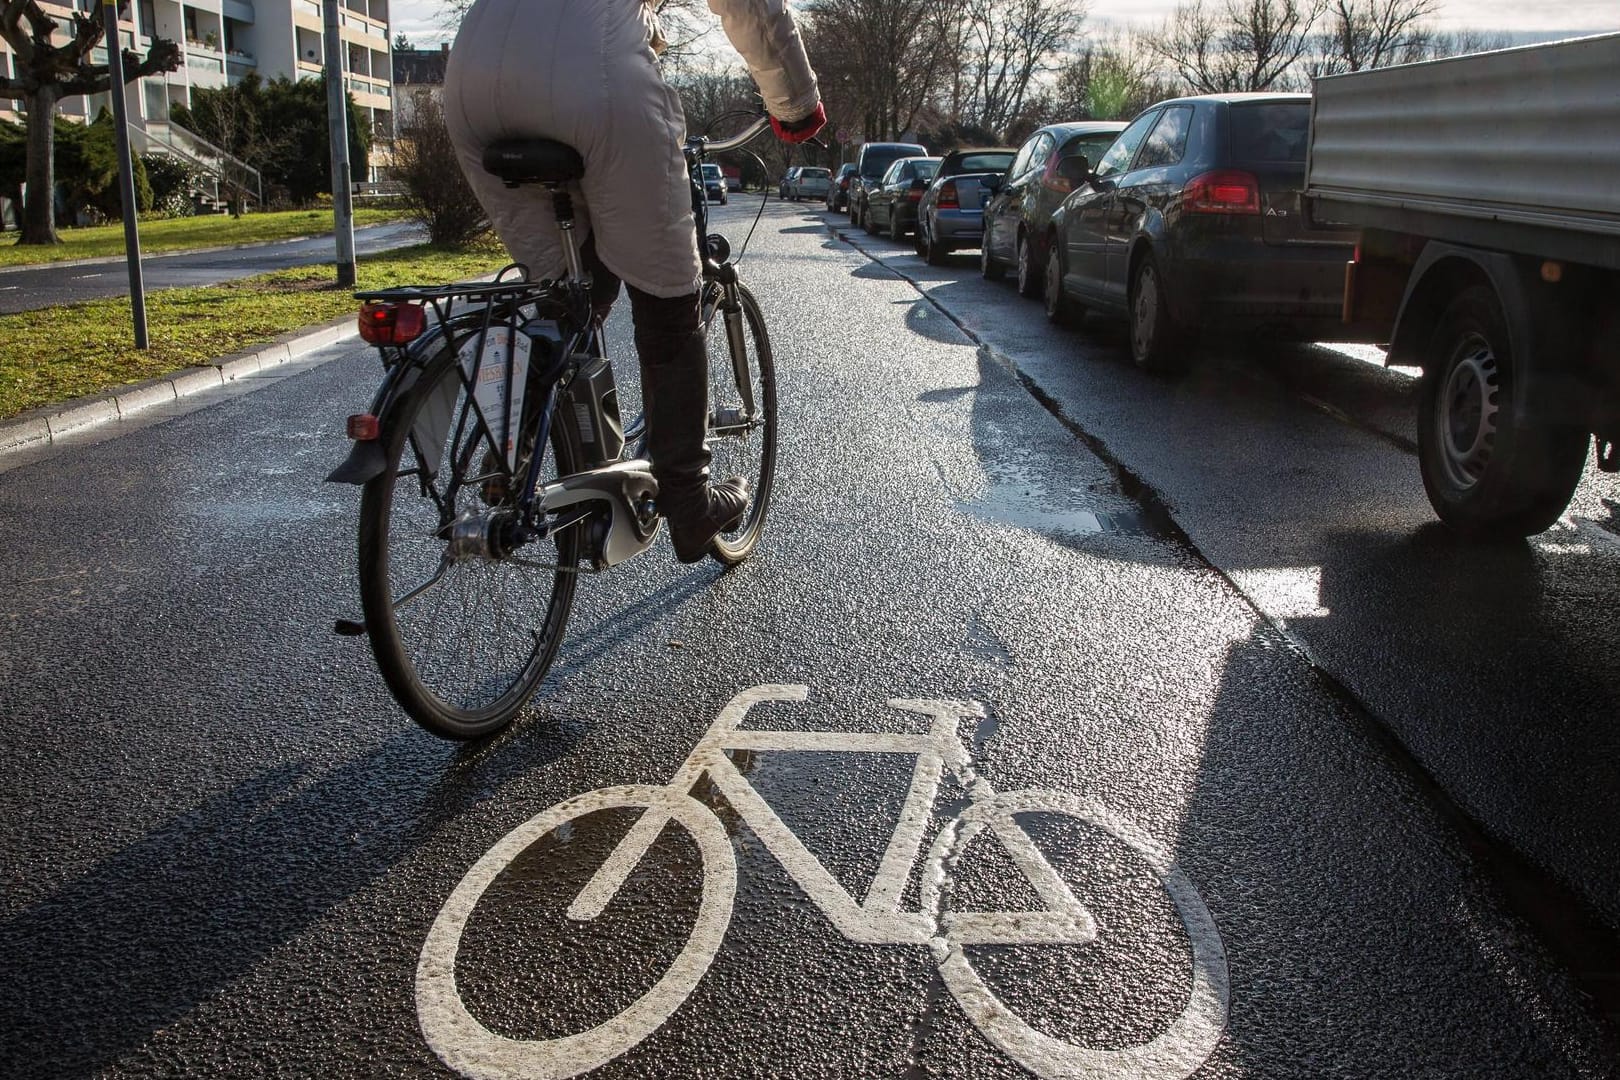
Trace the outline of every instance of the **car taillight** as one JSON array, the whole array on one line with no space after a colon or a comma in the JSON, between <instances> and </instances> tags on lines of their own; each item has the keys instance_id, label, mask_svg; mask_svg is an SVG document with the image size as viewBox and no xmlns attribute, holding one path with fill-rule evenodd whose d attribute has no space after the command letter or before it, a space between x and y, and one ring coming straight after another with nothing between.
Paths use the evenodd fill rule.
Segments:
<instances>
[{"instance_id":1,"label":"car taillight","mask_svg":"<svg viewBox=\"0 0 1620 1080\"><path fill-rule=\"evenodd\" d=\"M374 345L404 345L421 335L426 327L425 309L419 305L388 302L369 302L362 305L359 317L359 329L362 339Z\"/></svg>"},{"instance_id":2,"label":"car taillight","mask_svg":"<svg viewBox=\"0 0 1620 1080\"><path fill-rule=\"evenodd\" d=\"M954 181L946 181L941 187L937 203L937 208L944 209L960 209L958 190Z\"/></svg>"},{"instance_id":3,"label":"car taillight","mask_svg":"<svg viewBox=\"0 0 1620 1080\"><path fill-rule=\"evenodd\" d=\"M919 201L923 193L923 188L913 188L908 191L907 195L908 201Z\"/></svg>"},{"instance_id":4,"label":"car taillight","mask_svg":"<svg viewBox=\"0 0 1620 1080\"><path fill-rule=\"evenodd\" d=\"M850 176L844 176L839 183L839 187L841 191L847 191L850 185Z\"/></svg>"},{"instance_id":5,"label":"car taillight","mask_svg":"<svg viewBox=\"0 0 1620 1080\"><path fill-rule=\"evenodd\" d=\"M1182 208L1183 213L1210 214L1258 215L1260 211L1260 196L1258 179L1252 174L1235 170L1220 170L1202 174L1191 179L1182 188Z\"/></svg>"},{"instance_id":6,"label":"car taillight","mask_svg":"<svg viewBox=\"0 0 1620 1080\"><path fill-rule=\"evenodd\" d=\"M1058 155L1054 154L1043 172L1042 184L1047 190L1060 194L1067 194L1073 190L1071 180L1063 176L1057 175L1057 167L1062 159Z\"/></svg>"}]
</instances>

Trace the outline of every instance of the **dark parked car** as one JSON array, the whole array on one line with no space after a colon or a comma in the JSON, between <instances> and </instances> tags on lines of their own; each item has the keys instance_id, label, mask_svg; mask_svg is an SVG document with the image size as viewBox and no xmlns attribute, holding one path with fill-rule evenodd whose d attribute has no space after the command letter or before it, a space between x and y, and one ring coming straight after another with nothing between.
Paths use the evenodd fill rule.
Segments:
<instances>
[{"instance_id":1,"label":"dark parked car","mask_svg":"<svg viewBox=\"0 0 1620 1080\"><path fill-rule=\"evenodd\" d=\"M864 217L866 230L871 233L886 231L890 238L898 241L915 226L917 205L935 174L941 159L932 157L913 157L896 160L868 196L868 209Z\"/></svg>"},{"instance_id":2,"label":"dark parked car","mask_svg":"<svg viewBox=\"0 0 1620 1080\"><path fill-rule=\"evenodd\" d=\"M848 204L848 194L856 167L852 162L840 165L834 174L826 196L826 207L830 212L846 208Z\"/></svg>"},{"instance_id":3,"label":"dark parked car","mask_svg":"<svg viewBox=\"0 0 1620 1080\"><path fill-rule=\"evenodd\" d=\"M1353 252L1353 233L1310 226L1302 216L1300 199L1310 118L1308 94L1230 94L1172 99L1149 108L1129 125L1091 171L1079 155L1058 164L1076 188L1054 215L1044 291L1048 316L1059 322L1088 307L1130 319L1132 357L1144 368L1169 371L1187 364L1190 335L1199 328L1219 326L1311 340L1329 338L1339 328L1345 264Z\"/></svg>"},{"instance_id":4,"label":"dark parked car","mask_svg":"<svg viewBox=\"0 0 1620 1080\"><path fill-rule=\"evenodd\" d=\"M1044 239L1050 235L1050 218L1072 190L1071 181L1057 172L1060 160L1078 154L1098 163L1126 123L1113 121L1089 121L1048 125L1037 130L1022 144L1001 186L984 209L980 270L987 279L999 279L1008 265L1017 269L1019 293L1032 298L1041 295L1041 279L1047 258Z\"/></svg>"},{"instance_id":5,"label":"dark parked car","mask_svg":"<svg viewBox=\"0 0 1620 1080\"><path fill-rule=\"evenodd\" d=\"M874 188L893 162L899 158L927 156L927 151L922 145L901 143L867 143L862 146L858 154L848 193L848 206L851 224L865 224L863 216L866 208L866 195Z\"/></svg>"},{"instance_id":6,"label":"dark parked car","mask_svg":"<svg viewBox=\"0 0 1620 1080\"><path fill-rule=\"evenodd\" d=\"M727 204L729 200L728 191L725 178L718 164L704 163L702 167L702 173L707 201L717 201L723 205Z\"/></svg>"},{"instance_id":7,"label":"dark parked car","mask_svg":"<svg viewBox=\"0 0 1620 1080\"><path fill-rule=\"evenodd\" d=\"M983 207L1018 153L1013 148L977 148L954 151L943 158L935 179L919 203L915 249L934 265L943 265L950 250L977 246L981 241Z\"/></svg>"}]
</instances>

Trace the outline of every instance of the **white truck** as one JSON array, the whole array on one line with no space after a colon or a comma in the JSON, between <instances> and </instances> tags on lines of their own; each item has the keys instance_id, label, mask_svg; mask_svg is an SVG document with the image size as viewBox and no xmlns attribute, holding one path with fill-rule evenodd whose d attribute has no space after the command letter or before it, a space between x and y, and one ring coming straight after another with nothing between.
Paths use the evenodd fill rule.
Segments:
<instances>
[{"instance_id":1,"label":"white truck","mask_svg":"<svg viewBox=\"0 0 1620 1080\"><path fill-rule=\"evenodd\" d=\"M1561 515L1582 475L1594 434L1599 467L1620 472L1620 33L1322 78L1316 81L1303 209L1313 223L1358 228L1361 240L1345 275L1344 320L1353 337L1387 344L1389 363L1423 368L1417 438L1423 483L1440 519L1467 534L1522 536L1545 530Z\"/></svg>"}]
</instances>

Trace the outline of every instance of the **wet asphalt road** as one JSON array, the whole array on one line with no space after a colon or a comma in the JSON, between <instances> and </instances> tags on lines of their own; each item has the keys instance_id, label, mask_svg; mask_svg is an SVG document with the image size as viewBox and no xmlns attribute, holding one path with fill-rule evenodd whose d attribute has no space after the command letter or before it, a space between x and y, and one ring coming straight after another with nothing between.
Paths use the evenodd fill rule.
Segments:
<instances>
[{"instance_id":1,"label":"wet asphalt road","mask_svg":"<svg viewBox=\"0 0 1620 1080\"><path fill-rule=\"evenodd\" d=\"M208 285L280 269L334 262L335 240L329 235L232 249L145 256L142 263L143 284L147 290ZM0 315L105 297L130 295L126 263L118 261L0 272ZM425 235L420 227L410 222L363 227L355 231L356 254L367 254L422 242Z\"/></svg>"},{"instance_id":2,"label":"wet asphalt road","mask_svg":"<svg viewBox=\"0 0 1620 1080\"><path fill-rule=\"evenodd\" d=\"M575 1063L596 1050L602 1076L1012 1077L1065 1072L1046 1037L1102 1053L1066 1067L1071 1076L1614 1076L1614 1028L1599 1003L1620 908L1614 723L1620 673L1605 640L1620 560L1611 480L1592 478L1562 526L1526 544L1482 551L1453 544L1430 520L1409 450L1409 380L1324 349L1215 353L1194 377L1172 384L1135 373L1114 328L1055 331L1007 286L980 282L968 253L941 272L887 241L833 235L828 216L772 202L743 266L769 317L783 392L784 440L766 547L737 571L676 565L665 545L582 586L563 656L527 715L499 739L459 748L417 731L391 705L362 642L330 636L333 615L353 615L354 492L318 482L343 452L342 418L367 396L376 362L360 350L109 439L110 431L0 469L0 516L10 548L0 573L3 873L0 1075L445 1076L435 1052L496 1075L505 1053L443 1034L457 1008L518 1046L603 1026L685 961L681 949L715 926L724 850L734 854L737 890L722 944L665 1021L628 1049L599 1034L569 1046ZM1092 944L968 945L942 968L923 939L861 925L808 870L817 861L861 901L906 809L911 754L830 752L808 732L924 733L929 721L890 699L976 700L949 732L997 792L1038 791L1005 834L988 828L941 865L925 856L967 800L959 783L942 784L896 907L916 913L943 876L941 911L1040 911L1047 864L1097 920ZM804 849L800 855L759 809L696 787L724 828L666 829L597 921L571 921L563 911L633 818L605 804L525 848L468 913L449 997L416 994L417 961L447 898L487 850L545 808L603 787L667 784L730 699L752 686L803 683L808 700L762 704L742 726L796 732L730 759ZM752 219L739 199L717 221L735 239Z\"/></svg>"}]
</instances>

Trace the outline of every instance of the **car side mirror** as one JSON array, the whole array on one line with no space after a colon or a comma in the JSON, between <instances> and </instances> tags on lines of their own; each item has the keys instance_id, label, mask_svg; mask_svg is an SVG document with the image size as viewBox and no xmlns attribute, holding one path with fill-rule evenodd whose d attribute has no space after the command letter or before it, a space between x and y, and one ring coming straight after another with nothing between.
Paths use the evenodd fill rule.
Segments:
<instances>
[{"instance_id":1,"label":"car side mirror","mask_svg":"<svg viewBox=\"0 0 1620 1080\"><path fill-rule=\"evenodd\" d=\"M1089 182L1093 177L1090 164L1086 156L1082 154L1077 154L1060 159L1057 170L1058 175L1076 186Z\"/></svg>"}]
</instances>

